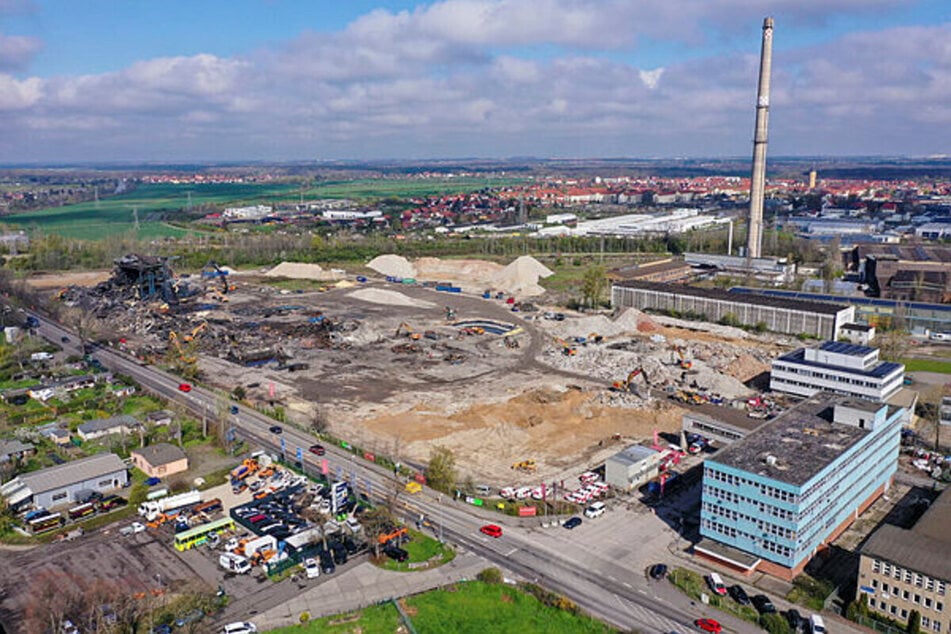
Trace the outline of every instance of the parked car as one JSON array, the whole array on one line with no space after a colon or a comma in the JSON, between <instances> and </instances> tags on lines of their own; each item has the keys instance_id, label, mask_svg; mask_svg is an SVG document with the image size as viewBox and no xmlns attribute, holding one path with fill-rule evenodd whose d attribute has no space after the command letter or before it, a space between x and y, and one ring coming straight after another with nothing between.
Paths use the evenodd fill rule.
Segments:
<instances>
[{"instance_id":1,"label":"parked car","mask_svg":"<svg viewBox=\"0 0 951 634\"><path fill-rule=\"evenodd\" d=\"M494 538L501 537L503 531L501 527L497 525L491 524L483 526L479 529L482 533Z\"/></svg>"},{"instance_id":2,"label":"parked car","mask_svg":"<svg viewBox=\"0 0 951 634\"><path fill-rule=\"evenodd\" d=\"M724 596L728 593L721 577L716 573L712 573L705 578L709 587L714 593L720 596Z\"/></svg>"},{"instance_id":3,"label":"parked car","mask_svg":"<svg viewBox=\"0 0 951 634\"><path fill-rule=\"evenodd\" d=\"M695 626L704 631L714 634L720 634L722 630L721 624L717 620L706 618L702 618L694 621Z\"/></svg>"},{"instance_id":4,"label":"parked car","mask_svg":"<svg viewBox=\"0 0 951 634\"><path fill-rule=\"evenodd\" d=\"M70 340L68 336L62 336L61 338L61 342L64 343L69 343Z\"/></svg>"},{"instance_id":5,"label":"parked car","mask_svg":"<svg viewBox=\"0 0 951 634\"><path fill-rule=\"evenodd\" d=\"M178 387L179 390L186 393L192 391L192 386L188 383L180 383Z\"/></svg>"},{"instance_id":6,"label":"parked car","mask_svg":"<svg viewBox=\"0 0 951 634\"><path fill-rule=\"evenodd\" d=\"M200 609L196 609L188 612L175 620L176 627L181 628L190 623L198 621L204 617L204 612Z\"/></svg>"},{"instance_id":7,"label":"parked car","mask_svg":"<svg viewBox=\"0 0 951 634\"><path fill-rule=\"evenodd\" d=\"M596 518L601 516L605 511L606 506L604 502L600 501L596 501L586 508L584 512L585 516L592 519Z\"/></svg>"},{"instance_id":8,"label":"parked car","mask_svg":"<svg viewBox=\"0 0 951 634\"><path fill-rule=\"evenodd\" d=\"M320 561L322 572L325 574L332 574L335 570L335 565L332 557L330 553L326 551L322 551L320 554Z\"/></svg>"},{"instance_id":9,"label":"parked car","mask_svg":"<svg viewBox=\"0 0 951 634\"><path fill-rule=\"evenodd\" d=\"M668 567L665 564L659 563L651 566L649 570L649 574L652 579L658 580L662 579L666 577L668 571Z\"/></svg>"},{"instance_id":10,"label":"parked car","mask_svg":"<svg viewBox=\"0 0 951 634\"><path fill-rule=\"evenodd\" d=\"M750 600L748 595L740 585L737 584L732 586L728 590L730 595L739 605L750 605Z\"/></svg>"},{"instance_id":11,"label":"parked car","mask_svg":"<svg viewBox=\"0 0 951 634\"><path fill-rule=\"evenodd\" d=\"M804 626L805 622L800 613L796 609L791 609L786 612L786 618L790 626L794 632L798 632Z\"/></svg>"},{"instance_id":12,"label":"parked car","mask_svg":"<svg viewBox=\"0 0 951 634\"><path fill-rule=\"evenodd\" d=\"M571 530L582 524L582 519L579 517L572 517L565 521L563 528Z\"/></svg>"},{"instance_id":13,"label":"parked car","mask_svg":"<svg viewBox=\"0 0 951 634\"><path fill-rule=\"evenodd\" d=\"M283 429L281 426L277 425L273 425L269 427L269 431L274 434L281 434L283 433Z\"/></svg>"},{"instance_id":14,"label":"parked car","mask_svg":"<svg viewBox=\"0 0 951 634\"><path fill-rule=\"evenodd\" d=\"M257 632L257 629L254 623L248 622L236 622L225 625L220 634L253 634Z\"/></svg>"},{"instance_id":15,"label":"parked car","mask_svg":"<svg viewBox=\"0 0 951 634\"><path fill-rule=\"evenodd\" d=\"M403 562L407 560L409 556L407 551L395 545L387 545L384 552L388 557L398 562Z\"/></svg>"},{"instance_id":16,"label":"parked car","mask_svg":"<svg viewBox=\"0 0 951 634\"><path fill-rule=\"evenodd\" d=\"M763 594L752 596L751 601L756 609L760 614L769 614L777 612L776 608L769 598Z\"/></svg>"},{"instance_id":17,"label":"parked car","mask_svg":"<svg viewBox=\"0 0 951 634\"><path fill-rule=\"evenodd\" d=\"M313 445L308 448L310 452L316 455L321 456L325 455L326 451L322 445L318 444Z\"/></svg>"},{"instance_id":18,"label":"parked car","mask_svg":"<svg viewBox=\"0 0 951 634\"><path fill-rule=\"evenodd\" d=\"M304 561L304 567L307 579L315 578L319 577L320 571L320 566L317 560L313 558L309 558Z\"/></svg>"},{"instance_id":19,"label":"parked car","mask_svg":"<svg viewBox=\"0 0 951 634\"><path fill-rule=\"evenodd\" d=\"M172 630L171 625L167 624L162 624L152 627L151 634L171 634Z\"/></svg>"}]
</instances>

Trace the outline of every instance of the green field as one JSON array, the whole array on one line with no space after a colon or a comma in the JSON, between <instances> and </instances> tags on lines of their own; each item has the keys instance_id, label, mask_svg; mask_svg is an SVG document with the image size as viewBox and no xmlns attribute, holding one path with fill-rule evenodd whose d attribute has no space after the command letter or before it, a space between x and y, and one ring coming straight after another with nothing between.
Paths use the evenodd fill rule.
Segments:
<instances>
[{"instance_id":1,"label":"green field","mask_svg":"<svg viewBox=\"0 0 951 634\"><path fill-rule=\"evenodd\" d=\"M951 374L951 362L945 361L921 359L908 358L900 360L906 367L906 372L913 372L920 371L947 374Z\"/></svg>"},{"instance_id":2,"label":"green field","mask_svg":"<svg viewBox=\"0 0 951 634\"><path fill-rule=\"evenodd\" d=\"M544 605L533 596L507 585L470 581L407 598L402 605L418 634L437 634L446 632L482 634L486 632L518 632L522 634L546 634L555 632L569 634L604 633L616 631L604 624L584 615L575 615L567 611ZM338 615L312 621L305 626L293 626L270 631L280 634L330 632L338 633L389 634L398 631L399 621L398 613L391 603L373 606L347 615Z\"/></svg>"},{"instance_id":3,"label":"green field","mask_svg":"<svg viewBox=\"0 0 951 634\"><path fill-rule=\"evenodd\" d=\"M143 184L131 192L90 202L19 213L4 218L0 223L26 229L35 228L67 237L88 240L104 239L134 231L133 209L137 210L139 221L138 239L151 239L186 235L186 230L164 224L166 220L175 220L175 213L188 207L190 192L192 206L215 205L273 204L299 201L301 192L300 184L291 183L275 183L269 184ZM343 198L365 201L477 190L484 187L511 184L515 179L460 178L456 179L389 179L330 182L310 187L304 191L304 200Z\"/></svg>"}]
</instances>

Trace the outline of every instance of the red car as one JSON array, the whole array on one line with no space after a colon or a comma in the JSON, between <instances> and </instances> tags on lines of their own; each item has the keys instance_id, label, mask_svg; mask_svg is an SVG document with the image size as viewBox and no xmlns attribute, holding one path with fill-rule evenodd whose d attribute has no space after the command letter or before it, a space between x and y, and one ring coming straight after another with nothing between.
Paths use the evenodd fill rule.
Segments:
<instances>
[{"instance_id":1,"label":"red car","mask_svg":"<svg viewBox=\"0 0 951 634\"><path fill-rule=\"evenodd\" d=\"M713 619L702 618L704 619L698 619L694 621L695 626L704 631L713 634L720 634L722 630L721 624L717 621Z\"/></svg>"},{"instance_id":2,"label":"red car","mask_svg":"<svg viewBox=\"0 0 951 634\"><path fill-rule=\"evenodd\" d=\"M320 444L316 444L309 447L309 451L319 456L323 456L326 452L324 447Z\"/></svg>"},{"instance_id":3,"label":"red car","mask_svg":"<svg viewBox=\"0 0 951 634\"><path fill-rule=\"evenodd\" d=\"M186 383L183 383L179 384L178 389L183 392L189 392L192 390L192 386L190 384Z\"/></svg>"},{"instance_id":4,"label":"red car","mask_svg":"<svg viewBox=\"0 0 951 634\"><path fill-rule=\"evenodd\" d=\"M481 532L491 537L496 538L500 537L502 534L502 529L499 525L489 524L480 528Z\"/></svg>"}]
</instances>

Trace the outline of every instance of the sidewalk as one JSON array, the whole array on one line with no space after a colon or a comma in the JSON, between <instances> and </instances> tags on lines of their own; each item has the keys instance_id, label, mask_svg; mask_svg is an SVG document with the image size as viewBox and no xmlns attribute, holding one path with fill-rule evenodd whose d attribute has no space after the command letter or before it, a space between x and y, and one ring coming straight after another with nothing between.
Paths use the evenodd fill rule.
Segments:
<instances>
[{"instance_id":1,"label":"sidewalk","mask_svg":"<svg viewBox=\"0 0 951 634\"><path fill-rule=\"evenodd\" d=\"M387 599L410 595L440 587L454 582L474 578L482 570L489 566L486 561L468 552L461 552L449 563L434 569L418 572L401 572L387 571L365 562L341 575L332 577L307 590L278 606L250 618L261 631L300 623L300 615L306 611L312 619L357 610Z\"/></svg>"}]
</instances>

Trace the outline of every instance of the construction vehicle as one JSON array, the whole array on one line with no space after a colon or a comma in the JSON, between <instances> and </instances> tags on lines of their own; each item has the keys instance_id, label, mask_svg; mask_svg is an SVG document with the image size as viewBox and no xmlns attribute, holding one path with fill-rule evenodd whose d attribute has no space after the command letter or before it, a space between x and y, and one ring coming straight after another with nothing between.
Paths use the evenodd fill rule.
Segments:
<instances>
[{"instance_id":1,"label":"construction vehicle","mask_svg":"<svg viewBox=\"0 0 951 634\"><path fill-rule=\"evenodd\" d=\"M207 321L203 321L197 326L192 330L190 334L184 336L185 343L190 342L207 329L208 325Z\"/></svg>"},{"instance_id":2,"label":"construction vehicle","mask_svg":"<svg viewBox=\"0 0 951 634\"><path fill-rule=\"evenodd\" d=\"M259 467L257 461L251 458L243 460L242 464L231 471L230 475L232 483L236 483L241 481L258 471Z\"/></svg>"},{"instance_id":3,"label":"construction vehicle","mask_svg":"<svg viewBox=\"0 0 951 634\"><path fill-rule=\"evenodd\" d=\"M597 333L590 333L587 338L588 343L599 344L603 342L603 337Z\"/></svg>"},{"instance_id":4,"label":"construction vehicle","mask_svg":"<svg viewBox=\"0 0 951 634\"><path fill-rule=\"evenodd\" d=\"M387 531L385 531L378 536L378 544L385 545L391 541L396 540L405 536L408 535L408 530L404 526Z\"/></svg>"},{"instance_id":5,"label":"construction vehicle","mask_svg":"<svg viewBox=\"0 0 951 634\"><path fill-rule=\"evenodd\" d=\"M645 385L649 390L650 384L649 380L643 369L639 367L630 372L624 381L617 381L613 383L612 388L614 391L628 392L632 391L633 384L632 383L636 377L641 376L644 380Z\"/></svg>"},{"instance_id":6,"label":"construction vehicle","mask_svg":"<svg viewBox=\"0 0 951 634\"><path fill-rule=\"evenodd\" d=\"M679 358L679 362L674 363L684 370L688 370L692 368L692 361L686 358L685 353L685 348L682 346L674 346L672 349L676 352Z\"/></svg>"},{"instance_id":7,"label":"construction vehicle","mask_svg":"<svg viewBox=\"0 0 951 634\"><path fill-rule=\"evenodd\" d=\"M538 468L534 459L527 459L512 464L512 469L523 471L534 472Z\"/></svg>"},{"instance_id":8,"label":"construction vehicle","mask_svg":"<svg viewBox=\"0 0 951 634\"><path fill-rule=\"evenodd\" d=\"M405 322L402 322L398 327L396 331L395 336L399 336L404 335L408 336L411 340L419 340L423 336L419 333L415 332L411 326Z\"/></svg>"},{"instance_id":9,"label":"construction vehicle","mask_svg":"<svg viewBox=\"0 0 951 634\"><path fill-rule=\"evenodd\" d=\"M170 345L174 348L179 360L186 364L193 364L197 362L197 357L188 354L180 343L178 334L174 331L169 331L169 339Z\"/></svg>"},{"instance_id":10,"label":"construction vehicle","mask_svg":"<svg viewBox=\"0 0 951 634\"><path fill-rule=\"evenodd\" d=\"M193 505L201 502L202 494L200 491L194 490L174 496L162 498L155 500L142 502L138 508L139 515L143 517L149 522L153 522L163 515L167 517L172 515L171 511L174 511L183 507Z\"/></svg>"},{"instance_id":11,"label":"construction vehicle","mask_svg":"<svg viewBox=\"0 0 951 634\"><path fill-rule=\"evenodd\" d=\"M565 340L561 338L555 338L555 340L558 344L562 346L562 353L566 356L575 356L577 353L577 349Z\"/></svg>"},{"instance_id":12,"label":"construction vehicle","mask_svg":"<svg viewBox=\"0 0 951 634\"><path fill-rule=\"evenodd\" d=\"M446 314L446 320L449 321L455 319L456 314L454 309L450 306L446 306L445 308Z\"/></svg>"},{"instance_id":13,"label":"construction vehicle","mask_svg":"<svg viewBox=\"0 0 951 634\"><path fill-rule=\"evenodd\" d=\"M417 482L412 481L405 484L405 489L407 493L414 494L418 493L422 491L422 485Z\"/></svg>"}]
</instances>

